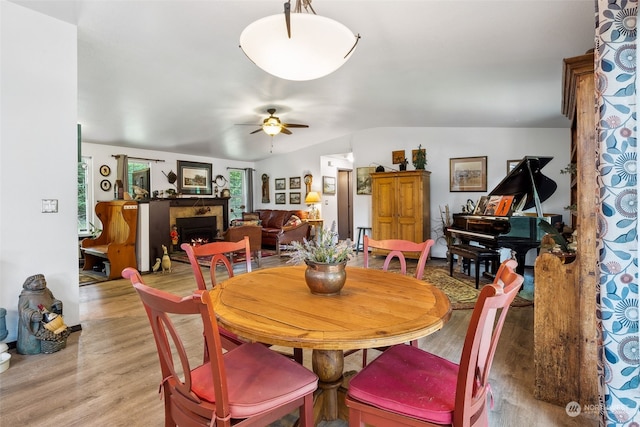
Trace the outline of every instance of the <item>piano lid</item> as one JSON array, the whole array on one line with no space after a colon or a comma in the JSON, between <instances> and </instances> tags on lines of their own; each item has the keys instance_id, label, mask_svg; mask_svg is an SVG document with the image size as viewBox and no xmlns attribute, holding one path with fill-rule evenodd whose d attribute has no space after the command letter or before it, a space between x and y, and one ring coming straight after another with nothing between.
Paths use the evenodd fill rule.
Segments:
<instances>
[{"instance_id":1,"label":"piano lid","mask_svg":"<svg viewBox=\"0 0 640 427\"><path fill-rule=\"evenodd\" d=\"M541 169L553 159L553 157L547 157L525 156L517 165L488 195L514 195L514 206L518 205L525 196L526 200L523 210L529 209L535 206L539 209L539 204L551 197L557 188L557 184L552 180L541 173Z\"/></svg>"}]
</instances>

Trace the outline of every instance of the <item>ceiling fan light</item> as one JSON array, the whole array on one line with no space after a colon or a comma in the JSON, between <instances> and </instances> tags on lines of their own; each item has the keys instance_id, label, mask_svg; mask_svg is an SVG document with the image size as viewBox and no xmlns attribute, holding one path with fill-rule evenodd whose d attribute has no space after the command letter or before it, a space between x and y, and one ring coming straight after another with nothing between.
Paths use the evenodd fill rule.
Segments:
<instances>
[{"instance_id":1,"label":"ceiling fan light","mask_svg":"<svg viewBox=\"0 0 640 427\"><path fill-rule=\"evenodd\" d=\"M271 120L265 120L265 122L262 127L265 133L266 133L271 136L275 136L281 132L281 125L278 123Z\"/></svg>"},{"instance_id":2,"label":"ceiling fan light","mask_svg":"<svg viewBox=\"0 0 640 427\"><path fill-rule=\"evenodd\" d=\"M300 81L312 80L328 75L342 66L349 58L355 49L359 36L352 33L346 26L332 19L313 14L301 13L291 13L291 38L288 37L284 13L259 19L246 27L240 36L240 47L252 62L268 73L287 80Z\"/></svg>"}]
</instances>

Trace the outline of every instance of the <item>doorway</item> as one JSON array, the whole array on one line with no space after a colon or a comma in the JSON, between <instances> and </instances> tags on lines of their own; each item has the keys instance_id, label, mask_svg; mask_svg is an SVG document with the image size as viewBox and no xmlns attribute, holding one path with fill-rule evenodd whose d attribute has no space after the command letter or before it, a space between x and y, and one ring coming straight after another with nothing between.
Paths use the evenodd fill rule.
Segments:
<instances>
[{"instance_id":1,"label":"doorway","mask_svg":"<svg viewBox=\"0 0 640 427\"><path fill-rule=\"evenodd\" d=\"M338 231L339 239L343 240L348 238L353 242L353 208L352 204L353 200L353 193L352 170L337 170L337 203Z\"/></svg>"}]
</instances>

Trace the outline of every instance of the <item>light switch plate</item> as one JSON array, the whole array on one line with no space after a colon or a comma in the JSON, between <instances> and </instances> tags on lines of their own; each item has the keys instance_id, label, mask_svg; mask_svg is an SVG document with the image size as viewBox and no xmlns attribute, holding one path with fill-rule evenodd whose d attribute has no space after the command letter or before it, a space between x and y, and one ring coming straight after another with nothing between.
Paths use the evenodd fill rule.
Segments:
<instances>
[{"instance_id":1,"label":"light switch plate","mask_svg":"<svg viewBox=\"0 0 640 427\"><path fill-rule=\"evenodd\" d=\"M57 213L58 211L58 200L56 199L42 199L42 213Z\"/></svg>"}]
</instances>

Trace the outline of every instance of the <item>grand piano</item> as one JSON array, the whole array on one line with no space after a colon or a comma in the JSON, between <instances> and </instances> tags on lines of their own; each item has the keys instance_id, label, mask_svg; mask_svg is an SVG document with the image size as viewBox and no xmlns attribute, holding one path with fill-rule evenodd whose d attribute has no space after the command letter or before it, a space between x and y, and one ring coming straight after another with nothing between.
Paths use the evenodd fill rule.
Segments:
<instances>
[{"instance_id":1,"label":"grand piano","mask_svg":"<svg viewBox=\"0 0 640 427\"><path fill-rule=\"evenodd\" d=\"M553 225L562 222L562 215L542 214L541 202L546 200L557 190L557 184L552 180L541 173L541 169L553 159L553 157L545 157L525 156L488 195L514 195L512 206L518 206L519 211L510 216L496 216L478 215L465 213L453 214L453 224L446 229L447 236L455 238L464 245L473 242L478 245L487 248L508 248L512 250L518 263L517 272L523 275L526 255L530 249L539 247L541 238L545 233L539 228L538 223L541 219L546 221ZM536 214L521 214L519 213L535 206Z\"/></svg>"}]
</instances>

